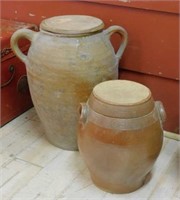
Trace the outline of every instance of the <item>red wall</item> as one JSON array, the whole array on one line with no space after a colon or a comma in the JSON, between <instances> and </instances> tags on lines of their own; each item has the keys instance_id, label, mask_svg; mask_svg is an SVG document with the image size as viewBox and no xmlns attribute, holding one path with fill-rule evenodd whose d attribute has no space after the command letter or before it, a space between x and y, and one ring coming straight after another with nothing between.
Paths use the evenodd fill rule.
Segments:
<instances>
[{"instance_id":1,"label":"red wall","mask_svg":"<svg viewBox=\"0 0 180 200\"><path fill-rule=\"evenodd\" d=\"M151 1L137 2L129 1L125 2L115 1L99 1L95 0L93 1L23 1L5 1L1 2L2 10L2 18L33 23L38 24L45 18L57 15L72 14L81 14L92 15L101 18L105 23L106 27L113 25L119 25L124 27L129 33L129 43L120 63L120 78L134 80L142 83L148 86L152 91L155 100L161 100L164 104L167 114L167 120L164 127L167 130L178 133L179 127L179 48L179 11L178 6L179 2L173 1ZM112 37L113 44L116 50L121 40L118 35Z\"/></svg>"}]
</instances>

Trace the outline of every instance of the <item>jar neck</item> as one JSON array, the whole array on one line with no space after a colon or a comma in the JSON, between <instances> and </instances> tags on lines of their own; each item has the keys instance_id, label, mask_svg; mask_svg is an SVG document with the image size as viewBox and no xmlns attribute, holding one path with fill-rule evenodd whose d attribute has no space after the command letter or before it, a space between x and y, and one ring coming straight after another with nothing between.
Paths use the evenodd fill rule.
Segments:
<instances>
[{"instance_id":1,"label":"jar neck","mask_svg":"<svg viewBox=\"0 0 180 200\"><path fill-rule=\"evenodd\" d=\"M103 115L96 112L90 108L89 108L88 112L87 121L97 125L97 126L108 129L125 131L130 130L135 130L144 129L154 124L155 123L159 123L160 128L161 126L161 122L156 108L155 108L149 113L147 115L136 118L131 118L127 119L119 118L108 117Z\"/></svg>"},{"instance_id":2,"label":"jar neck","mask_svg":"<svg viewBox=\"0 0 180 200\"><path fill-rule=\"evenodd\" d=\"M99 30L94 32L84 33L74 34L66 33L68 34L60 33L53 33L55 32L46 31L42 29L40 29L40 31L41 33L53 36L60 37L72 38L76 38L90 36L104 32L102 31L104 30Z\"/></svg>"}]
</instances>

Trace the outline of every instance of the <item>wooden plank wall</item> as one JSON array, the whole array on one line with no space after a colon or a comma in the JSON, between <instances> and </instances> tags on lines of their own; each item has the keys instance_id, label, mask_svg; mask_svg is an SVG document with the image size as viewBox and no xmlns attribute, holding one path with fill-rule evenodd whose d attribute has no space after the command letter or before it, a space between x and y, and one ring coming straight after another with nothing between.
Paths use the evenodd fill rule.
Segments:
<instances>
[{"instance_id":1,"label":"wooden plank wall","mask_svg":"<svg viewBox=\"0 0 180 200\"><path fill-rule=\"evenodd\" d=\"M89 1L84 1L14 1L5 1L1 2L2 10L1 14L2 18L39 24L44 19L52 16L68 14L81 14L92 15L101 18L105 23L105 27L113 25L119 25L124 27L128 31L129 37L129 41L128 46L120 62L120 66L119 77L122 79L128 79L137 81L143 83L151 89L155 100L161 100L165 107L167 114L167 120L164 126L165 130L171 131L177 133L179 132L179 1L150 1L136 2L128 0L118 1L101 1L95 0ZM120 39L118 35L114 35L111 40L116 51L120 43Z\"/></svg>"}]
</instances>

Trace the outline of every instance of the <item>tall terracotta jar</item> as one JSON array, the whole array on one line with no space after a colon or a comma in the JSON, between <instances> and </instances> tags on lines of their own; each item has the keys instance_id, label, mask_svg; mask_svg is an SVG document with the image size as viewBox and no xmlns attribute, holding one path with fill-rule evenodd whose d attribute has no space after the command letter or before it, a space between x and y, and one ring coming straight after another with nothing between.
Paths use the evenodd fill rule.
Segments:
<instances>
[{"instance_id":1,"label":"tall terracotta jar","mask_svg":"<svg viewBox=\"0 0 180 200\"><path fill-rule=\"evenodd\" d=\"M61 148L69 150L77 150L77 141L76 137L77 133L78 115L77 109L81 101L86 101L91 92L93 87L100 82L111 79L116 79L118 76L118 62L122 55L127 43L127 33L121 26L112 26L103 31L104 23L99 19L91 16L77 15L66 15L49 18L43 21L40 25L40 32L35 32L25 29L19 30L15 32L11 39L12 48L17 56L26 64L28 80L32 99L36 110L45 128L47 137L51 143ZM31 45L27 56L22 53L18 46L18 42L20 38L25 38L31 41ZM110 36L116 32L123 38L116 55L110 41Z\"/></svg>"},{"instance_id":2,"label":"tall terracotta jar","mask_svg":"<svg viewBox=\"0 0 180 200\"><path fill-rule=\"evenodd\" d=\"M78 137L78 143L80 152L86 163L91 175L92 180L99 188L112 193L126 193L134 191L143 185L147 175L151 170L161 150L163 139L163 134L162 123L165 119L165 112L161 102L154 102L150 90L145 86L135 82L123 80L113 80L111 81L106 81L95 86L91 95L87 103L82 105L81 108L80 129Z\"/></svg>"}]
</instances>

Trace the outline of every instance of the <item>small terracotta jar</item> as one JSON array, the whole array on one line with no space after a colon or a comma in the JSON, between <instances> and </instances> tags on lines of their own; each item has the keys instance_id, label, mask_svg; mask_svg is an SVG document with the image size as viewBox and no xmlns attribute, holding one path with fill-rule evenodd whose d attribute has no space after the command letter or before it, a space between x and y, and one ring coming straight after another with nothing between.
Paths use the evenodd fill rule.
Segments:
<instances>
[{"instance_id":1,"label":"small terracotta jar","mask_svg":"<svg viewBox=\"0 0 180 200\"><path fill-rule=\"evenodd\" d=\"M163 134L162 123L165 119L165 112L161 102L154 102L150 90L143 85L135 82L123 80L112 80L103 82L95 86L87 103L85 104L81 104L80 128L78 138L78 143L80 152L86 163L91 175L91 177L96 186L106 191L113 193L126 193L134 191L143 185L147 175L151 170L160 152L163 141Z\"/></svg>"}]
</instances>

